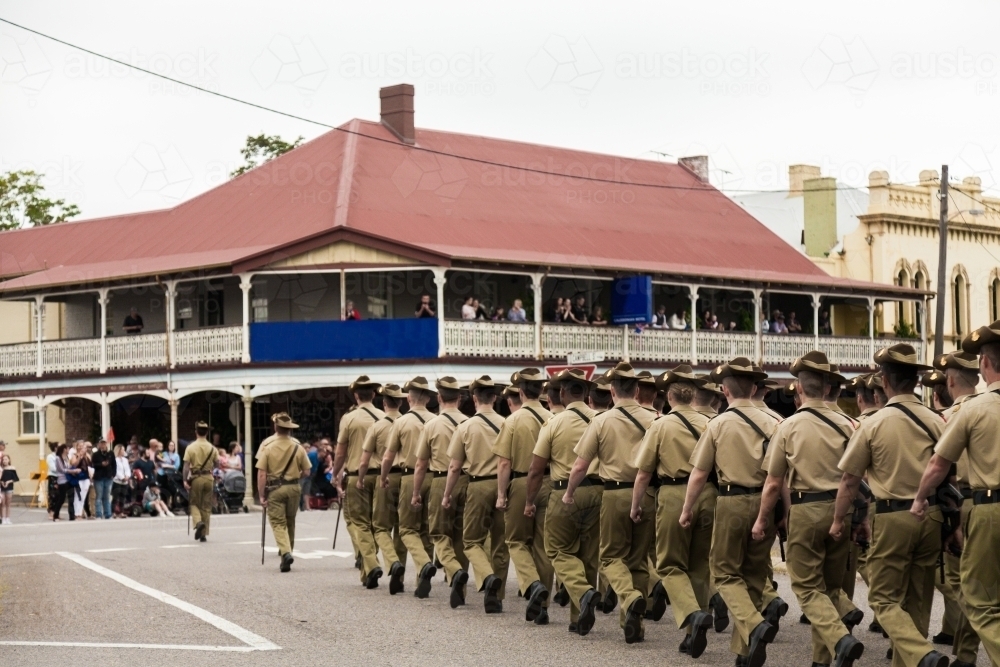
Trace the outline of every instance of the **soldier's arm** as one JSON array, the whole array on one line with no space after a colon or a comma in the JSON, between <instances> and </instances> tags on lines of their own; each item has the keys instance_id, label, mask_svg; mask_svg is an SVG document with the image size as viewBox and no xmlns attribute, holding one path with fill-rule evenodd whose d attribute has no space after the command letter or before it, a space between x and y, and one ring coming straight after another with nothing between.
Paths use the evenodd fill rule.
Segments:
<instances>
[{"instance_id":1,"label":"soldier's arm","mask_svg":"<svg viewBox=\"0 0 1000 667\"><path fill-rule=\"evenodd\" d=\"M839 541L843 532L844 523L844 519L851 515L853 510L853 502L863 478L844 471L840 484L835 504L834 517L829 534Z\"/></svg>"},{"instance_id":2,"label":"soldier's arm","mask_svg":"<svg viewBox=\"0 0 1000 667\"><path fill-rule=\"evenodd\" d=\"M189 461L185 460L183 464L182 475L183 482L186 488L189 488L190 484L191 474L190 465Z\"/></svg>"},{"instance_id":3,"label":"soldier's arm","mask_svg":"<svg viewBox=\"0 0 1000 667\"><path fill-rule=\"evenodd\" d=\"M769 475L766 480L762 494L759 513L752 531L752 535L753 539L759 541L764 538L769 515L772 516L780 494L782 494L784 483L784 478L779 476Z\"/></svg>"},{"instance_id":4,"label":"soldier's arm","mask_svg":"<svg viewBox=\"0 0 1000 667\"><path fill-rule=\"evenodd\" d=\"M453 458L450 463L444 492L442 502L442 506L447 509L451 507L451 499L454 488L459 478L463 461Z\"/></svg>"},{"instance_id":5,"label":"soldier's arm","mask_svg":"<svg viewBox=\"0 0 1000 667\"><path fill-rule=\"evenodd\" d=\"M257 475L257 479L259 499L262 506L265 507L267 503L266 494L267 474L264 468L258 468Z\"/></svg>"},{"instance_id":6,"label":"soldier's arm","mask_svg":"<svg viewBox=\"0 0 1000 667\"><path fill-rule=\"evenodd\" d=\"M679 521L680 525L685 528L689 528L692 522L693 510L693 506L700 495L709 477L710 471L701 469L697 467L693 467L689 477L685 497L685 501Z\"/></svg>"},{"instance_id":7,"label":"soldier's arm","mask_svg":"<svg viewBox=\"0 0 1000 667\"><path fill-rule=\"evenodd\" d=\"M498 457L498 477L497 475L498 491L496 506L499 509L506 509L508 504L507 493L507 489L510 481L511 465L511 460L503 457Z\"/></svg>"},{"instance_id":8,"label":"soldier's arm","mask_svg":"<svg viewBox=\"0 0 1000 667\"><path fill-rule=\"evenodd\" d=\"M429 459L423 458L418 458L416 462L416 466L414 470L413 489L413 493L411 499L411 505L416 508L421 506L422 500L420 492L429 466ZM383 472L384 486L388 488L388 474L385 461L383 461Z\"/></svg>"},{"instance_id":9,"label":"soldier's arm","mask_svg":"<svg viewBox=\"0 0 1000 667\"><path fill-rule=\"evenodd\" d=\"M648 487L653 474L652 472L639 469L634 483L630 515L633 521L637 524L641 519L641 500Z\"/></svg>"},{"instance_id":10,"label":"soldier's arm","mask_svg":"<svg viewBox=\"0 0 1000 667\"><path fill-rule=\"evenodd\" d=\"M374 452L364 450L361 456L358 469L361 470L367 470L372 456ZM359 488L363 488L363 477L359 475Z\"/></svg>"},{"instance_id":11,"label":"soldier's arm","mask_svg":"<svg viewBox=\"0 0 1000 667\"><path fill-rule=\"evenodd\" d=\"M534 516L534 507L536 498L541 485L545 467L549 460L537 455L533 455L532 461L527 475L526 488L526 495L525 516ZM530 507L531 509L531 514L527 514Z\"/></svg>"},{"instance_id":12,"label":"soldier's arm","mask_svg":"<svg viewBox=\"0 0 1000 667\"><path fill-rule=\"evenodd\" d=\"M927 498L935 494L936 490L949 475L953 463L939 454L933 454L923 474L919 488L910 511L914 516L922 520L925 518L925 513L928 506Z\"/></svg>"},{"instance_id":13,"label":"soldier's arm","mask_svg":"<svg viewBox=\"0 0 1000 667\"><path fill-rule=\"evenodd\" d=\"M572 504L575 491L582 482L586 475L592 459L587 459L579 455L571 471L566 490L563 497L564 504Z\"/></svg>"}]
</instances>

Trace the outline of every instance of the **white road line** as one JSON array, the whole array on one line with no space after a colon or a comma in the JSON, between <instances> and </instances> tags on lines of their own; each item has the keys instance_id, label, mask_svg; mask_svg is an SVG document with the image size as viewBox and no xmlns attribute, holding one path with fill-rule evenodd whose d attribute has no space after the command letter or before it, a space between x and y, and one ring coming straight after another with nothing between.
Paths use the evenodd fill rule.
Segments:
<instances>
[{"instance_id":1,"label":"white road line","mask_svg":"<svg viewBox=\"0 0 1000 667\"><path fill-rule=\"evenodd\" d=\"M0 556L0 558L10 558L23 557L42 556L53 555L55 552L37 552L35 553L30 553L16 554L4 555Z\"/></svg>"},{"instance_id":2,"label":"white road line","mask_svg":"<svg viewBox=\"0 0 1000 667\"><path fill-rule=\"evenodd\" d=\"M167 549L190 548L195 548L199 545L193 544L182 544L178 545L164 545L159 548Z\"/></svg>"},{"instance_id":3,"label":"white road line","mask_svg":"<svg viewBox=\"0 0 1000 667\"><path fill-rule=\"evenodd\" d=\"M228 544L235 545L259 545L261 541L257 540L251 540L249 541L232 542Z\"/></svg>"},{"instance_id":4,"label":"white road line","mask_svg":"<svg viewBox=\"0 0 1000 667\"><path fill-rule=\"evenodd\" d=\"M323 541L327 541L333 538L321 537L314 537L310 538L297 538L295 542L302 542Z\"/></svg>"},{"instance_id":5,"label":"white road line","mask_svg":"<svg viewBox=\"0 0 1000 667\"><path fill-rule=\"evenodd\" d=\"M173 596L144 585L123 575L101 566L77 554L65 552L57 552L57 554L84 567L118 582L125 586L186 612L247 644L253 650L277 650L281 648L266 639L229 621L190 603L181 600Z\"/></svg>"},{"instance_id":6,"label":"white road line","mask_svg":"<svg viewBox=\"0 0 1000 667\"><path fill-rule=\"evenodd\" d=\"M257 650L265 650L247 646L223 646L189 645L151 644L108 643L60 642L22 641L0 641L0 646L52 647L97 648L117 648L202 651L247 653Z\"/></svg>"},{"instance_id":7,"label":"white road line","mask_svg":"<svg viewBox=\"0 0 1000 667\"><path fill-rule=\"evenodd\" d=\"M87 553L101 553L120 552L136 550L140 548L106 548L104 549L98 549L86 550Z\"/></svg>"}]
</instances>

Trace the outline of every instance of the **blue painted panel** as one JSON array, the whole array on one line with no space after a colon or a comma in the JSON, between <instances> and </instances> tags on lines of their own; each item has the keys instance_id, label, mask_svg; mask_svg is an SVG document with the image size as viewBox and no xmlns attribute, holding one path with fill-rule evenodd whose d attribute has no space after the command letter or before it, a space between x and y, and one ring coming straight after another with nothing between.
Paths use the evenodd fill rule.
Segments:
<instances>
[{"instance_id":1,"label":"blue painted panel","mask_svg":"<svg viewBox=\"0 0 1000 667\"><path fill-rule=\"evenodd\" d=\"M281 322L254 323L250 325L250 354L252 362L271 362L384 359L435 358L438 354L437 319L406 319L343 321Z\"/></svg>"},{"instance_id":2,"label":"blue painted panel","mask_svg":"<svg viewBox=\"0 0 1000 667\"><path fill-rule=\"evenodd\" d=\"M653 314L652 307L652 287L651 276L633 276L625 278L618 278L613 281L611 296L611 323L616 324L625 324L647 322L651 322Z\"/></svg>"}]
</instances>

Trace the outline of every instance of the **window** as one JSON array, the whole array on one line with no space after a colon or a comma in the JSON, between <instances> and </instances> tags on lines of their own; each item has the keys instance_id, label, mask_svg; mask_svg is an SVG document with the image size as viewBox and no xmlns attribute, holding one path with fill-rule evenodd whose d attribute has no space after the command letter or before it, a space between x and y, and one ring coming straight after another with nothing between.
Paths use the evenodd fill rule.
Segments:
<instances>
[{"instance_id":1,"label":"window","mask_svg":"<svg viewBox=\"0 0 1000 667\"><path fill-rule=\"evenodd\" d=\"M912 323L913 319L911 311L912 307L911 302L901 300L897 302L897 310L896 317L898 326L904 323ZM909 275L906 269L901 269L897 274L895 282L898 286L906 287L910 285L910 280Z\"/></svg>"},{"instance_id":2,"label":"window","mask_svg":"<svg viewBox=\"0 0 1000 667\"><path fill-rule=\"evenodd\" d=\"M968 330L968 283L964 271L961 267L957 267L953 282L953 332L956 337L960 338L964 336Z\"/></svg>"},{"instance_id":3,"label":"window","mask_svg":"<svg viewBox=\"0 0 1000 667\"><path fill-rule=\"evenodd\" d=\"M1000 279L995 274L990 285L989 293L990 295L990 322L1000 319Z\"/></svg>"},{"instance_id":4,"label":"window","mask_svg":"<svg viewBox=\"0 0 1000 667\"><path fill-rule=\"evenodd\" d=\"M21 436L36 436L40 434L41 430L41 409L31 403L20 403L21 418L20 422L21 426Z\"/></svg>"},{"instance_id":5,"label":"window","mask_svg":"<svg viewBox=\"0 0 1000 667\"><path fill-rule=\"evenodd\" d=\"M252 310L252 322L268 322L268 298L253 298L251 302Z\"/></svg>"}]
</instances>

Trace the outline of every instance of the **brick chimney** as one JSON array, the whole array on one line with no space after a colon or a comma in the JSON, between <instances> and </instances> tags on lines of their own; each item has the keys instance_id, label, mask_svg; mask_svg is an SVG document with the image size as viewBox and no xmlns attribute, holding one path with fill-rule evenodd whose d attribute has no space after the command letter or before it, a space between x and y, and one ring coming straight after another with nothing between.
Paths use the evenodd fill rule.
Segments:
<instances>
[{"instance_id":1,"label":"brick chimney","mask_svg":"<svg viewBox=\"0 0 1000 667\"><path fill-rule=\"evenodd\" d=\"M810 165L798 164L796 165L790 165L788 170L789 186L787 197L794 197L803 195L805 181L821 178L821 171L820 167Z\"/></svg>"},{"instance_id":2,"label":"brick chimney","mask_svg":"<svg viewBox=\"0 0 1000 667\"><path fill-rule=\"evenodd\" d=\"M400 84L380 89L381 109L381 123L395 134L405 143L411 145L415 144L414 117L414 86L410 84Z\"/></svg>"},{"instance_id":3,"label":"brick chimney","mask_svg":"<svg viewBox=\"0 0 1000 667\"><path fill-rule=\"evenodd\" d=\"M678 159L678 164L684 167L690 171L701 181L705 183L709 183L709 160L707 156L692 156L690 157L682 157Z\"/></svg>"}]
</instances>

